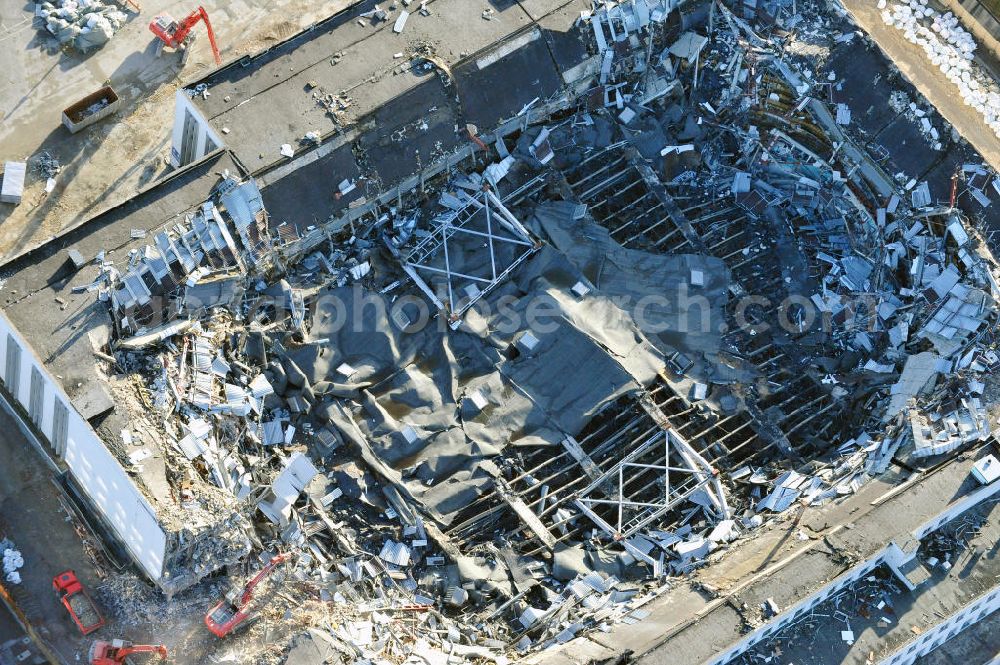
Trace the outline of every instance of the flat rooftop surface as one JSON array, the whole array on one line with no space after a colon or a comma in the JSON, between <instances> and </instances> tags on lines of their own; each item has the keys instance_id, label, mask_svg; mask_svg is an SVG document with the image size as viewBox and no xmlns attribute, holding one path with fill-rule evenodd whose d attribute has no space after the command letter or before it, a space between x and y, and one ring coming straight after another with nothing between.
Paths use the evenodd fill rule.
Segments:
<instances>
[{"instance_id":1,"label":"flat rooftop surface","mask_svg":"<svg viewBox=\"0 0 1000 665\"><path fill-rule=\"evenodd\" d=\"M58 41L35 16L36 2L21 0L0 0L0 161L28 158L24 206L0 205L0 254L7 260L134 196L146 185L165 174L170 145L164 139L174 117L174 94L184 81L207 74L215 65L203 25L195 27L196 41L183 67L178 52L157 53L156 38L147 27L154 16L164 12L178 19L202 5L210 17L224 62L268 47L325 18L354 0L198 0L153 0L140 3L142 11L126 10L127 21L108 43L87 53L60 48ZM70 134L61 122L61 110L110 83L123 101L116 114L81 132ZM46 177L37 167L45 155L59 160L61 167L53 192L45 195Z\"/></svg>"},{"instance_id":2,"label":"flat rooftop surface","mask_svg":"<svg viewBox=\"0 0 1000 665\"><path fill-rule=\"evenodd\" d=\"M743 616L736 608L745 603L752 613L771 597L781 609L793 605L878 551L889 541L906 542L910 533L979 486L969 475L977 454L971 451L963 458L936 470L875 507L870 504L894 484L888 479L872 482L844 503L806 510L800 515L782 522L695 575L694 579L721 589L717 599L684 584L670 590L646 608L652 613L639 624L615 626L609 634L593 633L584 638L597 653L607 656L631 650L638 663L650 665L672 661L672 654L685 653L684 663L703 663L743 639ZM580 662L571 654L588 649L584 643L569 649L564 662ZM799 531L810 535L807 541L796 540Z\"/></svg>"},{"instance_id":3,"label":"flat rooftop surface","mask_svg":"<svg viewBox=\"0 0 1000 665\"><path fill-rule=\"evenodd\" d=\"M430 14L424 17L414 5L401 33L394 32L394 24L404 7L398 3L385 22L359 17L373 8L372 1L359 3L307 31L259 55L232 64L196 82L207 86L208 96L197 95L192 99L217 131L228 130L223 139L251 173L261 172L287 160L278 153L283 143L305 152L302 140L309 131L327 137L361 122L368 130L364 151L396 141L395 151L377 151L369 167L387 184L414 172L421 163L427 164L433 150L447 150L468 139L463 130L467 122L474 124L485 133L501 119L513 116L535 98L545 99L560 90L563 75L587 57L586 48L574 23L592 3L581 0L537 0L527 3L471 3L466 0L432 0L425 4ZM430 66L414 65L413 56L428 56L452 70L453 79ZM344 101L336 113L329 113L321 101L330 95ZM392 104L369 116L392 99Z\"/></svg>"},{"instance_id":4,"label":"flat rooftop surface","mask_svg":"<svg viewBox=\"0 0 1000 665\"><path fill-rule=\"evenodd\" d=\"M1000 166L1000 142L979 113L966 106L954 85L930 63L920 47L905 40L903 33L888 25L882 20L879 9L873 4L854 0L843 0L842 4L851 14L859 26L866 31L891 58L900 72L916 86L941 112L949 122L978 149L994 168Z\"/></svg>"}]
</instances>

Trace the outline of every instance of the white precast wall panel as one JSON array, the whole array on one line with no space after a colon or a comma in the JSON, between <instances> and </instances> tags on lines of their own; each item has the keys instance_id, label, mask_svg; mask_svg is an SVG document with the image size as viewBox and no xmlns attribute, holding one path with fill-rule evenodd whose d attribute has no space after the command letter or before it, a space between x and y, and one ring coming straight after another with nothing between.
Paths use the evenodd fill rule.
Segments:
<instances>
[{"instance_id":1,"label":"white precast wall panel","mask_svg":"<svg viewBox=\"0 0 1000 665\"><path fill-rule=\"evenodd\" d=\"M67 444L64 458L74 477L88 494L91 500L101 511L140 565L153 580L159 580L162 574L166 537L152 510L121 466L89 426L76 411L70 408Z\"/></svg>"},{"instance_id":2,"label":"white precast wall panel","mask_svg":"<svg viewBox=\"0 0 1000 665\"><path fill-rule=\"evenodd\" d=\"M196 161L216 148L223 147L224 143L222 137L214 131L209 122L192 101L185 89L179 89L175 95L175 116L171 138L171 154L170 161L172 166L177 167ZM188 122L192 123L190 136L186 136L185 127ZM186 146L187 141L191 144Z\"/></svg>"},{"instance_id":3,"label":"white precast wall panel","mask_svg":"<svg viewBox=\"0 0 1000 665\"><path fill-rule=\"evenodd\" d=\"M43 379L42 416L38 429L66 464L74 478L150 579L157 581L161 578L167 538L156 517L155 513L128 475L84 418L77 413L62 388L5 316L0 312L0 361L3 365L0 375L6 389L26 413L30 412L31 376L34 367ZM65 448L57 435L55 413L58 405L65 407ZM19 364L15 374L8 374L7 359L16 359ZM8 376L17 376L17 386L6 385ZM21 350L10 349L12 343Z\"/></svg>"}]
</instances>

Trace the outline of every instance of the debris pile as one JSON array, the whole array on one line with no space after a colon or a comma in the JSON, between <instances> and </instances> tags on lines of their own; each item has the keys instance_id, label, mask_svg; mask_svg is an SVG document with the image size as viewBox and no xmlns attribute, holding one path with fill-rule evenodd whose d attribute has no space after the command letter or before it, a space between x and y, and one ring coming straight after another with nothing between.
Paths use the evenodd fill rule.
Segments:
<instances>
[{"instance_id":1,"label":"debris pile","mask_svg":"<svg viewBox=\"0 0 1000 665\"><path fill-rule=\"evenodd\" d=\"M61 168L59 160L47 151L43 151L36 159L35 164L35 168L42 177L49 178L53 178L60 172Z\"/></svg>"},{"instance_id":2,"label":"debris pile","mask_svg":"<svg viewBox=\"0 0 1000 665\"><path fill-rule=\"evenodd\" d=\"M13 543L5 539L0 544L0 552L2 552L3 569L5 581L11 584L17 585L21 583L21 577L19 571L25 563L20 551L14 548Z\"/></svg>"},{"instance_id":3,"label":"debris pile","mask_svg":"<svg viewBox=\"0 0 1000 665\"><path fill-rule=\"evenodd\" d=\"M85 118L93 115L97 113L108 106L110 102L108 99L102 99L89 106L82 111L81 118Z\"/></svg>"},{"instance_id":4,"label":"debris pile","mask_svg":"<svg viewBox=\"0 0 1000 665\"><path fill-rule=\"evenodd\" d=\"M55 36L61 46L71 46L84 53L103 46L123 27L129 16L115 3L98 0L55 0L36 3L36 15L42 18L45 29Z\"/></svg>"},{"instance_id":5,"label":"debris pile","mask_svg":"<svg viewBox=\"0 0 1000 665\"><path fill-rule=\"evenodd\" d=\"M997 266L974 226L958 207L935 203L928 183L889 177L831 82L785 52L778 20L821 38L823 21L784 2L685 8L675 25L665 1L601 5L580 19L596 65L591 88L564 113L530 123L507 139L465 129L487 157L426 179L385 206L371 205L336 231L271 218L255 181L225 174L201 205L131 248L124 260L98 255L99 277L83 288L109 307L114 338L106 353L143 396L117 454L141 479L152 448L166 467L159 477L177 504L162 517L174 527L165 569L174 592L253 553L297 552L281 580L309 601L292 651L314 649L369 660L503 659L643 618L645 604L796 506L817 506L853 493L895 459L942 455L991 435L982 399L986 377L997 368ZM828 602L848 634L852 613L881 610L894 584L875 576ZM970 163L964 177L983 191L996 174ZM316 89L313 98L334 113L346 100ZM346 178L335 188L341 197L358 185Z\"/></svg>"}]
</instances>

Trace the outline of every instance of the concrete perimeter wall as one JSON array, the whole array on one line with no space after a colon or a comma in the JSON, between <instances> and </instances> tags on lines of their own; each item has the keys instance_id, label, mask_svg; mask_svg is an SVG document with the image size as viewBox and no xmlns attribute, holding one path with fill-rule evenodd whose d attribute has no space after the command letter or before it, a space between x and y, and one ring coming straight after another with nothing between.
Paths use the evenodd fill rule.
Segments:
<instances>
[{"instance_id":1,"label":"concrete perimeter wall","mask_svg":"<svg viewBox=\"0 0 1000 665\"><path fill-rule=\"evenodd\" d=\"M41 433L50 448L44 452L64 464L108 525L115 532L137 563L151 580L158 581L162 576L166 537L156 518L154 511L123 468L107 449L103 442L89 424L75 409L59 383L46 369L41 361L4 314L0 311L0 378L6 391L28 417L36 432Z\"/></svg>"},{"instance_id":2,"label":"concrete perimeter wall","mask_svg":"<svg viewBox=\"0 0 1000 665\"><path fill-rule=\"evenodd\" d=\"M915 640L906 645L881 661L880 665L912 665L916 659L929 653L964 630L1000 608L1000 585L964 608L930 630L923 633Z\"/></svg>"}]
</instances>

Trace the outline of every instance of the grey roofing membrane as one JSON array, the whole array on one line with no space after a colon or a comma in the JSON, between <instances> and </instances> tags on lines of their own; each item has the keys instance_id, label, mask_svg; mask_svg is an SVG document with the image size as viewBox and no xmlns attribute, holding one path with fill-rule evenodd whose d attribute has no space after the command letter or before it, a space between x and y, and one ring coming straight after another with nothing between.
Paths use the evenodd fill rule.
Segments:
<instances>
[{"instance_id":1,"label":"grey roofing membrane","mask_svg":"<svg viewBox=\"0 0 1000 665\"><path fill-rule=\"evenodd\" d=\"M311 334L333 340L328 348L304 347L289 355L313 385L330 381L338 392L364 390L364 409L353 414L329 412L341 431L358 433L357 442L401 480L415 499L444 523L493 484L486 461L508 446L558 445L566 433L576 435L602 405L653 380L663 357L641 337L634 324L608 301L597 297L581 301L559 297L568 277L575 283L580 275L558 251L545 247L495 296L518 295L510 311L516 312L548 293L551 299L552 327L537 333L538 345L509 360L501 352L516 341L523 329L505 330L505 312L479 313L482 326L492 334L484 341L479 335L429 326L415 333L405 332L375 307L361 305L349 286L331 293L336 301L348 304L343 316L358 323L340 329L334 317L319 311ZM478 391L488 402L480 413L470 412L462 398ZM356 371L347 379L337 372L344 361ZM410 441L401 433L408 425L416 434ZM384 297L368 293L367 300Z\"/></svg>"},{"instance_id":2,"label":"grey roofing membrane","mask_svg":"<svg viewBox=\"0 0 1000 665\"><path fill-rule=\"evenodd\" d=\"M263 201L270 217L277 223L286 222L304 227L326 221L330 216L341 213L356 196L362 196L366 188L362 182L349 197L337 197L339 183L343 181L357 182L361 174L357 164L352 145L348 143L337 148L320 158L299 168L262 190Z\"/></svg>"},{"instance_id":3,"label":"grey roofing membrane","mask_svg":"<svg viewBox=\"0 0 1000 665\"><path fill-rule=\"evenodd\" d=\"M591 221L572 220L572 205L539 206L532 218L557 248L602 292L611 298L622 297L641 307L641 315L653 338L676 344L687 350L709 353L718 351L722 335L702 322L723 320L722 311L728 299L729 271L724 262L718 258L693 254L663 255L627 249L612 239L608 230ZM708 305L681 309L677 294L686 293L691 300L705 298ZM701 285L692 285L692 274L700 275ZM589 242L579 242L582 236Z\"/></svg>"}]
</instances>

